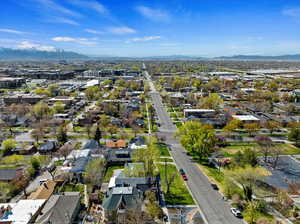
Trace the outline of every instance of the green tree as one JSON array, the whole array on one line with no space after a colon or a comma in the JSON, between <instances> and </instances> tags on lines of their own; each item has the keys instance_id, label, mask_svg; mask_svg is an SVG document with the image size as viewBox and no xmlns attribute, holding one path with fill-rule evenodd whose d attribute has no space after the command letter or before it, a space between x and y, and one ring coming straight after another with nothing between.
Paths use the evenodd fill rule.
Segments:
<instances>
[{"instance_id":1,"label":"green tree","mask_svg":"<svg viewBox=\"0 0 300 224\"><path fill-rule=\"evenodd\" d=\"M272 121L268 121L264 124L265 128L266 128L271 132L269 133L274 134L272 133L280 127L280 126L278 122Z\"/></svg>"},{"instance_id":2,"label":"green tree","mask_svg":"<svg viewBox=\"0 0 300 224\"><path fill-rule=\"evenodd\" d=\"M240 127L241 123L241 121L236 119L231 119L233 120L229 121L223 129L224 132L228 134L232 133L232 132Z\"/></svg>"},{"instance_id":3,"label":"green tree","mask_svg":"<svg viewBox=\"0 0 300 224\"><path fill-rule=\"evenodd\" d=\"M86 182L91 184L94 186L101 186L102 182L103 175L105 168L106 163L105 159L99 158L98 159L94 159L90 161L87 165L84 173L84 177Z\"/></svg>"},{"instance_id":4,"label":"green tree","mask_svg":"<svg viewBox=\"0 0 300 224\"><path fill-rule=\"evenodd\" d=\"M39 172L40 168L41 167L40 162L37 158L33 157L32 157L30 161L31 166L30 175L30 176L34 176Z\"/></svg>"},{"instance_id":5,"label":"green tree","mask_svg":"<svg viewBox=\"0 0 300 224\"><path fill-rule=\"evenodd\" d=\"M220 107L223 103L223 101L220 96L216 93L213 93L209 94L209 96L202 98L202 100L201 107L204 108L210 109L214 109L216 110L220 108Z\"/></svg>"},{"instance_id":6,"label":"green tree","mask_svg":"<svg viewBox=\"0 0 300 224\"><path fill-rule=\"evenodd\" d=\"M155 139L150 139L147 148L143 148L135 150L133 153L132 157L134 162L142 162L144 165L145 171L145 175L148 177L153 177L155 174L156 169L155 162L158 161L160 154L159 150L157 146L156 141Z\"/></svg>"},{"instance_id":7,"label":"green tree","mask_svg":"<svg viewBox=\"0 0 300 224\"><path fill-rule=\"evenodd\" d=\"M178 130L179 131L175 134L180 137L180 141L187 151L192 154L198 156L199 160L205 159L207 158L214 148L216 141L214 130L208 128L204 125L198 122L190 121L184 123Z\"/></svg>"},{"instance_id":8,"label":"green tree","mask_svg":"<svg viewBox=\"0 0 300 224\"><path fill-rule=\"evenodd\" d=\"M102 137L102 134L100 130L99 126L98 124L95 131L94 140L96 140L99 144Z\"/></svg>"},{"instance_id":9,"label":"green tree","mask_svg":"<svg viewBox=\"0 0 300 224\"><path fill-rule=\"evenodd\" d=\"M254 133L255 133L260 129L260 125L258 123L254 122L252 123L248 123L244 124L244 127L251 137L252 135L253 137Z\"/></svg>"},{"instance_id":10,"label":"green tree","mask_svg":"<svg viewBox=\"0 0 300 224\"><path fill-rule=\"evenodd\" d=\"M2 202L6 202L7 198L8 199L12 189L12 186L8 183L4 183L0 182L0 201Z\"/></svg>"},{"instance_id":11,"label":"green tree","mask_svg":"<svg viewBox=\"0 0 300 224\"><path fill-rule=\"evenodd\" d=\"M54 105L54 109L55 113L63 113L64 111L64 107L63 103L59 102L56 102Z\"/></svg>"},{"instance_id":12,"label":"green tree","mask_svg":"<svg viewBox=\"0 0 300 224\"><path fill-rule=\"evenodd\" d=\"M239 166L240 167L245 167L247 165L251 165L249 166L255 167L257 164L257 154L253 149L247 148L245 150L237 152L234 156L234 161L235 165Z\"/></svg>"},{"instance_id":13,"label":"green tree","mask_svg":"<svg viewBox=\"0 0 300 224\"><path fill-rule=\"evenodd\" d=\"M3 155L7 155L11 153L14 148L15 150L16 146L16 141L13 139L7 139L2 142Z\"/></svg>"},{"instance_id":14,"label":"green tree","mask_svg":"<svg viewBox=\"0 0 300 224\"><path fill-rule=\"evenodd\" d=\"M158 205L155 194L154 192L149 191L147 192L146 193L146 199L148 199L148 202L146 204L146 211L147 213L150 217L153 220L158 219L156 218L160 219L162 218L164 214L163 211L159 205Z\"/></svg>"},{"instance_id":15,"label":"green tree","mask_svg":"<svg viewBox=\"0 0 300 224\"><path fill-rule=\"evenodd\" d=\"M66 127L64 124L62 126L61 124L58 128L57 134L56 135L57 141L63 144L67 142L68 140L67 132Z\"/></svg>"},{"instance_id":16,"label":"green tree","mask_svg":"<svg viewBox=\"0 0 300 224\"><path fill-rule=\"evenodd\" d=\"M88 100L96 100L98 97L98 93L99 95L100 90L98 86L91 86L93 87L88 87L85 91L85 95Z\"/></svg>"},{"instance_id":17,"label":"green tree","mask_svg":"<svg viewBox=\"0 0 300 224\"><path fill-rule=\"evenodd\" d=\"M43 102L40 102L35 105L34 106L32 110L32 115L38 120L44 119L48 119L53 113L53 111L47 104Z\"/></svg>"},{"instance_id":18,"label":"green tree","mask_svg":"<svg viewBox=\"0 0 300 224\"><path fill-rule=\"evenodd\" d=\"M51 85L49 85L47 89L50 94L49 96L53 97L59 95L60 89L59 91L59 86L55 84Z\"/></svg>"},{"instance_id":19,"label":"green tree","mask_svg":"<svg viewBox=\"0 0 300 224\"><path fill-rule=\"evenodd\" d=\"M288 140L290 141L294 141L298 147L300 144L300 128L292 128L289 133L288 136Z\"/></svg>"}]
</instances>

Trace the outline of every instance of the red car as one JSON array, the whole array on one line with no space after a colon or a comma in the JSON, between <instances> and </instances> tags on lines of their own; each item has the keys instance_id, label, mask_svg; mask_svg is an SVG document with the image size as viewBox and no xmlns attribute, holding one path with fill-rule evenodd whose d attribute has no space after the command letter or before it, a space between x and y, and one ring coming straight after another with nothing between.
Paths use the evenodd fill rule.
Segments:
<instances>
[{"instance_id":1,"label":"red car","mask_svg":"<svg viewBox=\"0 0 300 224\"><path fill-rule=\"evenodd\" d=\"M187 175L185 174L183 174L181 175L184 181L188 181Z\"/></svg>"}]
</instances>

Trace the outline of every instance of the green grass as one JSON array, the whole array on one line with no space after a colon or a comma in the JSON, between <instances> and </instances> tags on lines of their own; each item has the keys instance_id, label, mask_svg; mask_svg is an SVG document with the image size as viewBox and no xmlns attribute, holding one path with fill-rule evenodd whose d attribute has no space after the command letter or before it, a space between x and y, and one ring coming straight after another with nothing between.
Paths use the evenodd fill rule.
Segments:
<instances>
[{"instance_id":1,"label":"green grass","mask_svg":"<svg viewBox=\"0 0 300 224\"><path fill-rule=\"evenodd\" d=\"M114 170L121 169L125 168L123 167L125 166L121 166L115 165L117 166L111 166L107 168L103 181L105 183L109 182L109 181L113 174Z\"/></svg>"},{"instance_id":2,"label":"green grass","mask_svg":"<svg viewBox=\"0 0 300 224\"><path fill-rule=\"evenodd\" d=\"M158 166L161 177L162 190L164 191L165 200L167 204L172 205L191 205L195 204L195 203L186 186L176 167L173 165L167 164L167 176L171 175L175 172L176 174L174 182L173 182L170 187L170 191L167 195L166 192L167 189L165 181L166 177L165 172L165 166L161 164L158 165Z\"/></svg>"},{"instance_id":3,"label":"green grass","mask_svg":"<svg viewBox=\"0 0 300 224\"><path fill-rule=\"evenodd\" d=\"M175 161L171 158L159 158L159 162L166 162L164 161L169 162L173 162Z\"/></svg>"},{"instance_id":4,"label":"green grass","mask_svg":"<svg viewBox=\"0 0 300 224\"><path fill-rule=\"evenodd\" d=\"M259 147L256 143L240 142L236 142L238 143L232 143L228 146L221 148L221 151L225 153L226 155L226 156L230 157L232 156L239 151L243 151L247 148L253 149L258 151ZM300 154L300 148L298 148L295 146L288 144L275 144L275 146L281 148L283 152L283 154L288 155L295 155Z\"/></svg>"},{"instance_id":5,"label":"green grass","mask_svg":"<svg viewBox=\"0 0 300 224\"><path fill-rule=\"evenodd\" d=\"M61 191L64 192L84 192L84 185L80 184L72 185L74 184L66 184L62 189Z\"/></svg>"},{"instance_id":6,"label":"green grass","mask_svg":"<svg viewBox=\"0 0 300 224\"><path fill-rule=\"evenodd\" d=\"M178 121L173 123L176 125L177 129L178 128L182 126L182 122Z\"/></svg>"},{"instance_id":7,"label":"green grass","mask_svg":"<svg viewBox=\"0 0 300 224\"><path fill-rule=\"evenodd\" d=\"M170 153L168 149L168 146L164 144L158 143L160 144L157 144L158 147L160 152L160 156L170 156Z\"/></svg>"}]
</instances>

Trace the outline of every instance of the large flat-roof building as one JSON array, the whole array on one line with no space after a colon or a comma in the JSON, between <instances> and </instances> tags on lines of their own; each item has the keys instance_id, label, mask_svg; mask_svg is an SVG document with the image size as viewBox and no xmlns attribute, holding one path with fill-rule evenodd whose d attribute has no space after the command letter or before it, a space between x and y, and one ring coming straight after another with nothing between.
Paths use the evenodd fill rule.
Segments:
<instances>
[{"instance_id":1,"label":"large flat-roof building","mask_svg":"<svg viewBox=\"0 0 300 224\"><path fill-rule=\"evenodd\" d=\"M22 87L23 84L25 84L26 80L23 78L4 77L0 77L0 88L5 88L9 89L18 88Z\"/></svg>"}]
</instances>

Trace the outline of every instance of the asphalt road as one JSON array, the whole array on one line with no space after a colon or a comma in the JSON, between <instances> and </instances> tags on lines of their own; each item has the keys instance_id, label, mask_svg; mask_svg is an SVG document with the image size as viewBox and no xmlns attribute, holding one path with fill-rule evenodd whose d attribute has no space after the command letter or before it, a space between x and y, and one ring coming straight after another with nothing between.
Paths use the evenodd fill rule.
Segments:
<instances>
[{"instance_id":1,"label":"asphalt road","mask_svg":"<svg viewBox=\"0 0 300 224\"><path fill-rule=\"evenodd\" d=\"M210 181L208 179L196 165L189 156L187 156L185 149L181 146L178 140L174 138L174 134L177 129L173 123L162 102L160 94L156 91L150 76L146 70L145 75L148 80L150 85L151 93L150 93L160 124L160 134L166 136L166 143L171 147L171 153L178 168L183 168L187 174L188 178L187 184L195 200L203 214L206 220L210 224L240 224L244 223L243 221L233 216L233 215L230 211L230 205L222 199L222 195L218 192L212 189Z\"/></svg>"}]
</instances>

